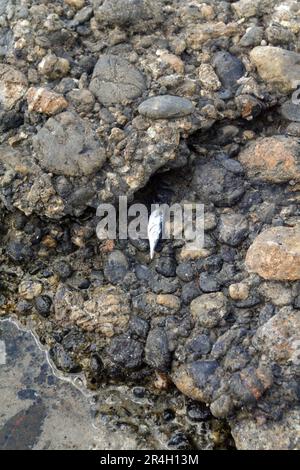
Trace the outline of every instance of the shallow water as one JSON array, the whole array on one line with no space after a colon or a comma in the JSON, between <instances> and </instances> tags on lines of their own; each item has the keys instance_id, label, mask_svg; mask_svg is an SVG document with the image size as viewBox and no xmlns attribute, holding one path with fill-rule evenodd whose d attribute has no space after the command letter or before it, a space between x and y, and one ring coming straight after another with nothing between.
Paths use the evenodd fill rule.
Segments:
<instances>
[{"instance_id":1,"label":"shallow water","mask_svg":"<svg viewBox=\"0 0 300 470\"><path fill-rule=\"evenodd\" d=\"M227 431L221 429L216 420L193 423L186 418L186 398L174 391L168 395L168 401L163 393L153 394L146 392L144 397L138 399L129 387L122 385L105 385L97 394L86 389L82 377L75 374L65 376L54 369L48 358L47 352L41 347L33 334L21 328L15 321L7 319L0 321L0 449L97 449L101 450L122 449L149 449L172 448L168 443L171 438L181 433L187 436L193 448L208 449L226 445ZM173 419L165 419L166 403L169 409L177 409Z\"/></svg>"}]
</instances>

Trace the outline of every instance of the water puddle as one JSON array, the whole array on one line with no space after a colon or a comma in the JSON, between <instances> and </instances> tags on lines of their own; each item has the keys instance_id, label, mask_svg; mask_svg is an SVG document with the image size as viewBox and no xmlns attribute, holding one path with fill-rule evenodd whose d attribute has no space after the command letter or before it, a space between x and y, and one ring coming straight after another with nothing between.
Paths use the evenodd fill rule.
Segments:
<instances>
[{"instance_id":1,"label":"water puddle","mask_svg":"<svg viewBox=\"0 0 300 470\"><path fill-rule=\"evenodd\" d=\"M131 388L126 385L103 385L97 393L90 391L85 387L84 378L79 374L64 375L53 367L46 351L32 332L24 329L12 319L0 320L0 449L91 449L106 450L191 448L208 449L227 446L229 432L216 420L201 420L194 422L187 418L187 399L175 390L167 395L163 393L152 393L142 387Z\"/></svg>"}]
</instances>

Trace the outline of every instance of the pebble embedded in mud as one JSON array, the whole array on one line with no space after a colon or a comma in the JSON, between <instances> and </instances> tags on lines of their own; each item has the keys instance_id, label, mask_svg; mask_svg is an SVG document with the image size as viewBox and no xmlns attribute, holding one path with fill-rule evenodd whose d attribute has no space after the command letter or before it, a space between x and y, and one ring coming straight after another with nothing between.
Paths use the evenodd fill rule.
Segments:
<instances>
[{"instance_id":1,"label":"pebble embedded in mud","mask_svg":"<svg viewBox=\"0 0 300 470\"><path fill-rule=\"evenodd\" d=\"M194 110L194 106L192 102L185 98L178 97L178 96L163 95L149 98L145 101L139 106L138 110L140 114L151 119L169 119L182 117L191 114Z\"/></svg>"}]
</instances>

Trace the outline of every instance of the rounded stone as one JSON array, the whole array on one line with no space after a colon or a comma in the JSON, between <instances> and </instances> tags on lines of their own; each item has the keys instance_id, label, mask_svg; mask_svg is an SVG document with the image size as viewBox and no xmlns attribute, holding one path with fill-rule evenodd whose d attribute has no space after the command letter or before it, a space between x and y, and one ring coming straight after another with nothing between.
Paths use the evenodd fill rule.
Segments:
<instances>
[{"instance_id":1,"label":"rounded stone","mask_svg":"<svg viewBox=\"0 0 300 470\"><path fill-rule=\"evenodd\" d=\"M33 144L37 158L44 169L55 174L69 176L79 176L92 174L101 168L106 158L106 153L100 142L96 137L90 125L75 113L67 112L63 112L54 117L49 118L45 124L33 138Z\"/></svg>"},{"instance_id":2,"label":"rounded stone","mask_svg":"<svg viewBox=\"0 0 300 470\"><path fill-rule=\"evenodd\" d=\"M242 283L234 283L236 284L231 284L229 287L229 293L230 297L234 300L246 300L249 295L249 288L246 284Z\"/></svg>"},{"instance_id":3,"label":"rounded stone","mask_svg":"<svg viewBox=\"0 0 300 470\"><path fill-rule=\"evenodd\" d=\"M51 298L45 295L41 295L43 296L38 296L35 300L35 307L37 311L40 315L44 317L48 317L50 313L52 302Z\"/></svg>"},{"instance_id":4,"label":"rounded stone","mask_svg":"<svg viewBox=\"0 0 300 470\"><path fill-rule=\"evenodd\" d=\"M117 284L123 280L128 271L128 263L126 258L124 254L120 251L114 251L109 255L104 267L104 274L107 279L113 284Z\"/></svg>"},{"instance_id":5,"label":"rounded stone","mask_svg":"<svg viewBox=\"0 0 300 470\"><path fill-rule=\"evenodd\" d=\"M178 118L186 116L191 114L194 110L194 106L192 102L188 99L176 96L168 95L162 95L158 96L152 97L141 103L138 109L139 113L144 116L151 119L167 119Z\"/></svg>"},{"instance_id":6,"label":"rounded stone","mask_svg":"<svg viewBox=\"0 0 300 470\"><path fill-rule=\"evenodd\" d=\"M293 281L300 279L300 227L274 227L264 231L257 237L249 248L246 257L246 266L249 272L255 272L265 279L270 280Z\"/></svg>"},{"instance_id":7,"label":"rounded stone","mask_svg":"<svg viewBox=\"0 0 300 470\"><path fill-rule=\"evenodd\" d=\"M95 66L91 82L89 88L92 93L96 96L99 102L106 106L108 106L119 103L131 101L139 97L146 88L145 80L141 72L137 69L125 59L116 56L108 55L102 55L99 59Z\"/></svg>"},{"instance_id":8,"label":"rounded stone","mask_svg":"<svg viewBox=\"0 0 300 470\"><path fill-rule=\"evenodd\" d=\"M291 180L300 181L300 149L299 142L297 138L280 135L274 135L276 136L259 138L245 148L239 155L239 160L245 168L248 177L272 183L285 183Z\"/></svg>"}]
</instances>

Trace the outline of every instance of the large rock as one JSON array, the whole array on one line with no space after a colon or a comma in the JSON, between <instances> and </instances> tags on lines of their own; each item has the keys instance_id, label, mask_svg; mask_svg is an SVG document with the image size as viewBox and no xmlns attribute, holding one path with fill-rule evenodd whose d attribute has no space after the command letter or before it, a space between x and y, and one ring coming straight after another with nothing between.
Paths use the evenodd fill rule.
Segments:
<instances>
[{"instance_id":1,"label":"large rock","mask_svg":"<svg viewBox=\"0 0 300 470\"><path fill-rule=\"evenodd\" d=\"M163 328L158 327L151 330L147 338L145 350L145 359L146 363L159 370L165 373L169 369L171 362L171 354L169 350L167 334Z\"/></svg>"},{"instance_id":2,"label":"large rock","mask_svg":"<svg viewBox=\"0 0 300 470\"><path fill-rule=\"evenodd\" d=\"M299 366L300 362L300 318L299 311L295 310L291 306L287 306L280 309L280 311L259 328L253 338L253 343L255 348L266 354L271 360L287 365L287 364Z\"/></svg>"},{"instance_id":3,"label":"large rock","mask_svg":"<svg viewBox=\"0 0 300 470\"><path fill-rule=\"evenodd\" d=\"M300 181L300 146L299 139L291 137L283 136L277 136L260 138L253 142L241 152L238 158L243 165L249 177L273 183L283 183L291 180Z\"/></svg>"},{"instance_id":4,"label":"large rock","mask_svg":"<svg viewBox=\"0 0 300 470\"><path fill-rule=\"evenodd\" d=\"M284 413L283 417L277 421L273 420L269 420L261 419L250 416L244 417L242 413L233 420L230 421L231 431L236 445L239 450L300 450L300 435L299 431L300 413L300 408L297 407Z\"/></svg>"},{"instance_id":5,"label":"large rock","mask_svg":"<svg viewBox=\"0 0 300 470\"><path fill-rule=\"evenodd\" d=\"M27 80L24 74L11 66L5 64L1 64L0 77L0 111L2 107L6 111L11 110L20 99L25 95L27 88Z\"/></svg>"},{"instance_id":6,"label":"large rock","mask_svg":"<svg viewBox=\"0 0 300 470\"><path fill-rule=\"evenodd\" d=\"M219 231L218 236L219 241L227 244L231 246L238 246L247 236L249 231L247 219L241 214L235 213L227 214L221 214L218 230Z\"/></svg>"},{"instance_id":7,"label":"large rock","mask_svg":"<svg viewBox=\"0 0 300 470\"><path fill-rule=\"evenodd\" d=\"M54 118L50 118L46 123L33 138L33 143L37 158L43 168L47 171L58 175L73 176L89 175L95 172L101 168L106 158L105 150L95 136L89 124L74 113L68 112L63 112Z\"/></svg>"},{"instance_id":8,"label":"large rock","mask_svg":"<svg viewBox=\"0 0 300 470\"><path fill-rule=\"evenodd\" d=\"M201 201L203 203L213 204L219 207L232 206L241 198L245 191L243 177L240 175L221 165L217 160L211 159L208 162L206 159L200 161L196 166L193 177L193 185L198 197Z\"/></svg>"},{"instance_id":9,"label":"large rock","mask_svg":"<svg viewBox=\"0 0 300 470\"><path fill-rule=\"evenodd\" d=\"M158 0L94 0L93 3L95 16L101 25L118 26L133 26L136 28L141 22L148 21L154 22L154 24L162 20L162 3Z\"/></svg>"},{"instance_id":10,"label":"large rock","mask_svg":"<svg viewBox=\"0 0 300 470\"><path fill-rule=\"evenodd\" d=\"M225 24L225 23L221 21L219 22L206 22L202 24L198 24L194 25L194 27L189 29L187 33L187 42L188 46L195 50L200 50L202 46L205 42L209 40L214 39L221 37L230 37L235 35L239 30L239 25L235 22Z\"/></svg>"},{"instance_id":11,"label":"large rock","mask_svg":"<svg viewBox=\"0 0 300 470\"><path fill-rule=\"evenodd\" d=\"M257 237L249 248L246 257L246 264L248 271L257 273L265 279L273 280L292 281L300 279L300 226L295 227L274 227L266 230Z\"/></svg>"},{"instance_id":12,"label":"large rock","mask_svg":"<svg viewBox=\"0 0 300 470\"><path fill-rule=\"evenodd\" d=\"M269 84L273 85L274 88L287 94L298 86L300 73L300 54L277 47L269 46L256 46L250 53L251 60L255 65L261 78Z\"/></svg>"},{"instance_id":13,"label":"large rock","mask_svg":"<svg viewBox=\"0 0 300 470\"><path fill-rule=\"evenodd\" d=\"M190 114L194 111L194 106L192 102L188 99L176 96L166 95L162 95L160 96L152 97L148 99L141 104L138 109L139 113L149 118L154 119L167 119L174 118L183 117Z\"/></svg>"},{"instance_id":14,"label":"large rock","mask_svg":"<svg viewBox=\"0 0 300 470\"><path fill-rule=\"evenodd\" d=\"M134 369L140 367L142 363L143 350L144 350L143 344L139 341L131 338L129 334L124 334L113 338L107 352L113 362L117 364L122 367L129 369Z\"/></svg>"},{"instance_id":15,"label":"large rock","mask_svg":"<svg viewBox=\"0 0 300 470\"><path fill-rule=\"evenodd\" d=\"M91 82L89 87L91 92L96 96L99 102L107 106L118 103L131 101L140 96L146 87L145 81L143 75L132 65L126 60L117 56L107 55L103 55L97 62L93 73Z\"/></svg>"},{"instance_id":16,"label":"large rock","mask_svg":"<svg viewBox=\"0 0 300 470\"><path fill-rule=\"evenodd\" d=\"M279 0L240 0L232 4L232 7L236 14L241 18L249 18L255 16L260 16L271 11L274 6Z\"/></svg>"},{"instance_id":17,"label":"large rock","mask_svg":"<svg viewBox=\"0 0 300 470\"><path fill-rule=\"evenodd\" d=\"M106 337L111 337L117 334L123 333L125 328L128 324L130 312L130 305L128 295L120 289L111 285L95 288L89 298L86 301L79 292L62 285L57 290L54 301L55 317L57 322L63 326L67 327L75 324L86 331L94 331L102 334Z\"/></svg>"},{"instance_id":18,"label":"large rock","mask_svg":"<svg viewBox=\"0 0 300 470\"><path fill-rule=\"evenodd\" d=\"M52 91L42 87L37 88L31 87L28 91L27 95L28 109L29 112L36 112L45 114L50 116L58 113L62 111L68 107L68 103L63 96L56 93Z\"/></svg>"}]
</instances>

